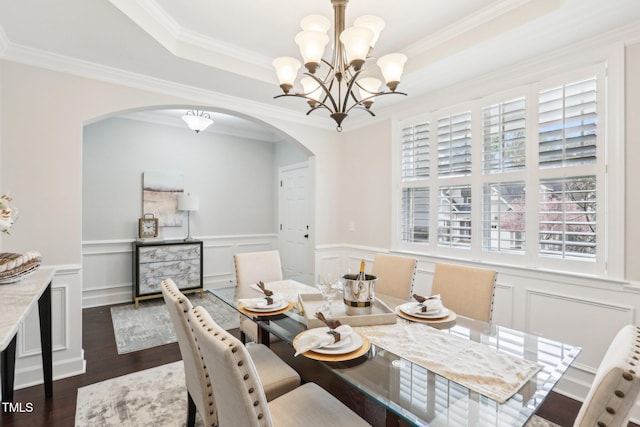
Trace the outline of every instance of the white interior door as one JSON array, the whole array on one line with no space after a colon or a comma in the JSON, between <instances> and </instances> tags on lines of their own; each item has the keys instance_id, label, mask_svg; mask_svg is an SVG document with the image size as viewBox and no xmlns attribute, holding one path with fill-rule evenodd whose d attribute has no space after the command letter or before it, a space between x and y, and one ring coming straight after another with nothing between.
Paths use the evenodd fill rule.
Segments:
<instances>
[{"instance_id":1,"label":"white interior door","mask_svg":"<svg viewBox=\"0 0 640 427\"><path fill-rule=\"evenodd\" d=\"M284 278L297 280L307 284L312 284L312 274L310 266L312 257L310 253L310 222L308 176L308 165L306 163L280 168L279 173L279 244Z\"/></svg>"}]
</instances>

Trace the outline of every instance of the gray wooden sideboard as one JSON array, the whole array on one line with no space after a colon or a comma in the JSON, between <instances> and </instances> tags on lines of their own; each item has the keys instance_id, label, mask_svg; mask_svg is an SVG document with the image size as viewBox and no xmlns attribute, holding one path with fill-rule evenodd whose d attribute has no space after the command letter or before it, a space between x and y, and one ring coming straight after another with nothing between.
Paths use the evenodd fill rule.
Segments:
<instances>
[{"instance_id":1,"label":"gray wooden sideboard","mask_svg":"<svg viewBox=\"0 0 640 427\"><path fill-rule=\"evenodd\" d=\"M140 241L134 242L134 259L133 300L137 309L140 300L162 297L160 283L165 279L172 279L183 293L196 292L203 292L203 243L199 240L179 240L175 241L146 242Z\"/></svg>"}]
</instances>

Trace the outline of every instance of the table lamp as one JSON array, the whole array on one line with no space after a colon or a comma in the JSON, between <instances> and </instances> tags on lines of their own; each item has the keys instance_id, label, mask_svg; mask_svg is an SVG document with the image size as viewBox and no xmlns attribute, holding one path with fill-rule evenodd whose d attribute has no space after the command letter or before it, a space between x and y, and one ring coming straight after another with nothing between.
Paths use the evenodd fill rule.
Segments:
<instances>
[{"instance_id":1,"label":"table lamp","mask_svg":"<svg viewBox=\"0 0 640 427\"><path fill-rule=\"evenodd\" d=\"M192 193L183 193L178 195L178 210L183 211L187 211L188 217L188 232L185 241L189 241L193 239L190 234L190 212L199 210L199 197L191 194Z\"/></svg>"}]
</instances>

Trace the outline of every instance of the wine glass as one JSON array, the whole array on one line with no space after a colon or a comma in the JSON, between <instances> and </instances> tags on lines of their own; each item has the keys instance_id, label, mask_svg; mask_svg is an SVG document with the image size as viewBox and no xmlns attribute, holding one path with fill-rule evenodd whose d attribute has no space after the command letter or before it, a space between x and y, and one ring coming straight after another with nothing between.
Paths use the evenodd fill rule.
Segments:
<instances>
[{"instance_id":1,"label":"wine glass","mask_svg":"<svg viewBox=\"0 0 640 427\"><path fill-rule=\"evenodd\" d=\"M332 278L330 274L324 273L326 274L319 274L317 284L316 286L319 290L322 296L323 300L322 304L319 306L318 310L322 312L326 311L329 308L327 300L327 292L331 284L331 280Z\"/></svg>"},{"instance_id":2,"label":"wine glass","mask_svg":"<svg viewBox=\"0 0 640 427\"><path fill-rule=\"evenodd\" d=\"M329 284L326 289L326 298L328 302L328 313L330 317L332 314L332 304L334 299L338 293L339 284L337 280L332 280Z\"/></svg>"}]
</instances>

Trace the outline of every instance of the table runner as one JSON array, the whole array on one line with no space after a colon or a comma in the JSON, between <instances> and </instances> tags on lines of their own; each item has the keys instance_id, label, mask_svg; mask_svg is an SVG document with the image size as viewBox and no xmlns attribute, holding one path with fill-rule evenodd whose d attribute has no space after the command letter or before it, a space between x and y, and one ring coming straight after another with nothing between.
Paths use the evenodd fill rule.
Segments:
<instances>
[{"instance_id":1,"label":"table runner","mask_svg":"<svg viewBox=\"0 0 640 427\"><path fill-rule=\"evenodd\" d=\"M363 334L374 344L416 364L492 399L503 404L540 370L540 366L532 362L497 350L482 344L449 334L424 324L399 319L396 324L354 327L354 331Z\"/></svg>"}]
</instances>

